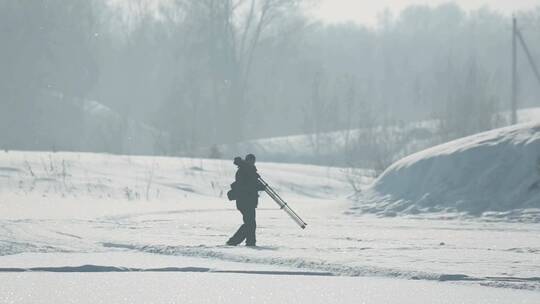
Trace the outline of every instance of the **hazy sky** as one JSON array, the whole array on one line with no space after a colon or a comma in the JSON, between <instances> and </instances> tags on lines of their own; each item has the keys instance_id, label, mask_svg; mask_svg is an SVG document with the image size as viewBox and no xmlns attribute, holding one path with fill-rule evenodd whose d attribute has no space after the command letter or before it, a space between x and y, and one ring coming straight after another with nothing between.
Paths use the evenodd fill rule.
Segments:
<instances>
[{"instance_id":1,"label":"hazy sky","mask_svg":"<svg viewBox=\"0 0 540 304\"><path fill-rule=\"evenodd\" d=\"M481 7L487 5L494 9L509 15L516 10L530 9L535 7L540 6L540 0L457 0L453 1L445 0L319 0L319 6L313 10L313 14L317 17L329 22L337 22L350 21L370 25L375 25L377 18L377 14L388 7L394 14L399 12L408 5L419 4L437 5L450 2L454 2L467 10L476 9Z\"/></svg>"},{"instance_id":2,"label":"hazy sky","mask_svg":"<svg viewBox=\"0 0 540 304\"><path fill-rule=\"evenodd\" d=\"M429 5L434 6L446 3L452 2L456 3L466 10L471 10L480 8L483 6L488 6L493 9L508 15L510 15L515 11L531 9L536 7L540 7L540 0L314 0L318 5L311 9L310 15L329 23L344 22L353 22L372 26L376 24L378 14L388 8L394 15L399 13L403 9L410 5ZM160 3L173 1L175 0L143 0L151 7ZM107 0L110 4L123 5L127 4L131 0Z\"/></svg>"}]
</instances>

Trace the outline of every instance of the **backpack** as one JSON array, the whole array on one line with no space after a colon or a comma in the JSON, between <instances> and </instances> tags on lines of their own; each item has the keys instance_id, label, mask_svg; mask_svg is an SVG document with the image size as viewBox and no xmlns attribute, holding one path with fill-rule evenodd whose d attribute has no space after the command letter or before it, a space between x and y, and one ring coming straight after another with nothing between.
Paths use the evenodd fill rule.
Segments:
<instances>
[{"instance_id":1,"label":"backpack","mask_svg":"<svg viewBox=\"0 0 540 304\"><path fill-rule=\"evenodd\" d=\"M230 185L230 189L231 188L227 193L227 198L231 201L233 201L237 199L237 194L236 187L237 189L236 181Z\"/></svg>"}]
</instances>

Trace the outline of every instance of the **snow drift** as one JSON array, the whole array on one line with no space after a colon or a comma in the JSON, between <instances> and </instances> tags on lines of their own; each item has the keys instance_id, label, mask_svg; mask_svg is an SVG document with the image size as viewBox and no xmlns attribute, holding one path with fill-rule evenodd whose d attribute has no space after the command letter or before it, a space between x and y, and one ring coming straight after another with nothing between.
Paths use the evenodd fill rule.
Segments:
<instances>
[{"instance_id":1,"label":"snow drift","mask_svg":"<svg viewBox=\"0 0 540 304\"><path fill-rule=\"evenodd\" d=\"M534 220L539 220L540 196L540 122L522 124L489 131L452 141L408 156L390 166L373 184L366 192L364 203L358 208L364 211L389 215L444 211L451 212L463 212L473 215L491 215L503 217L515 216L521 220L530 217Z\"/></svg>"}]
</instances>

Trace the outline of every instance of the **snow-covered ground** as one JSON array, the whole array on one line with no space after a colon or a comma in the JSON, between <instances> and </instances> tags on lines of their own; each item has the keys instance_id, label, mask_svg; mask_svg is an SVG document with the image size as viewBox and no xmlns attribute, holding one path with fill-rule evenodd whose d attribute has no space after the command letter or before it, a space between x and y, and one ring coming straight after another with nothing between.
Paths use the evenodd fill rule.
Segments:
<instances>
[{"instance_id":1,"label":"snow-covered ground","mask_svg":"<svg viewBox=\"0 0 540 304\"><path fill-rule=\"evenodd\" d=\"M246 151L252 152L264 159L279 162L318 164L341 166L349 166L351 161L346 154L348 144L355 146L354 141L359 138L365 140L365 130L358 129L322 133L318 136L306 134L259 139L247 141L232 145L221 145L217 147L225 156L232 157L238 154L242 154ZM438 144L441 140L437 134L440 123L438 120L426 120L422 121L400 124L386 129L380 128L375 129L375 135L387 141L390 136L396 159ZM522 123L540 121L540 107L519 109L517 114L518 122ZM373 157L369 152L361 149L370 147L359 146L360 150L355 163L371 163ZM500 117L510 122L511 112L506 111L499 113ZM210 148L200 151L201 155L210 155Z\"/></svg>"},{"instance_id":2,"label":"snow-covered ground","mask_svg":"<svg viewBox=\"0 0 540 304\"><path fill-rule=\"evenodd\" d=\"M305 230L299 229L266 195L262 195L258 215L258 248L222 246L241 221L240 213L223 197L234 174L233 161L154 157L115 156L102 154L31 152L0 152L0 303L253 303L333 303L540 303L540 260L539 225L534 223L492 222L469 219L431 219L427 217L380 218L372 215L359 215L351 209L349 184L341 169L312 166L265 163L258 164L259 171L309 224ZM362 183L367 186L372 180L367 176Z\"/></svg>"},{"instance_id":3,"label":"snow-covered ground","mask_svg":"<svg viewBox=\"0 0 540 304\"><path fill-rule=\"evenodd\" d=\"M366 195L370 203L362 202L360 209L384 214L416 214L422 212L464 212L475 216L479 215L521 221L540 222L540 122L532 122L498 129L463 138L422 151L406 157L390 166L375 182Z\"/></svg>"}]
</instances>

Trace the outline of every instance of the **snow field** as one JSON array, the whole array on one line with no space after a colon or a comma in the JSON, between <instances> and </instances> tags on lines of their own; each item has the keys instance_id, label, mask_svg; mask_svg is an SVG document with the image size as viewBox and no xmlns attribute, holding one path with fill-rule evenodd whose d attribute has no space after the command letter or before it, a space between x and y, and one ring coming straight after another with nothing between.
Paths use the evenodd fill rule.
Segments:
<instances>
[{"instance_id":1,"label":"snow field","mask_svg":"<svg viewBox=\"0 0 540 304\"><path fill-rule=\"evenodd\" d=\"M382 218L370 215L359 216L351 207L350 188L341 169L312 166L259 163L259 171L309 224L306 230L301 230L266 195L262 194L258 216L258 249L222 246L240 223L240 215L223 195L232 179L235 169L231 161L125 156L80 153L0 152L0 277L0 301L8 303L190 303L270 302L363 303L417 303L536 303L539 296L538 274L540 270L538 239L539 228L537 224L452 219L444 220L421 217Z\"/></svg>"}]
</instances>

